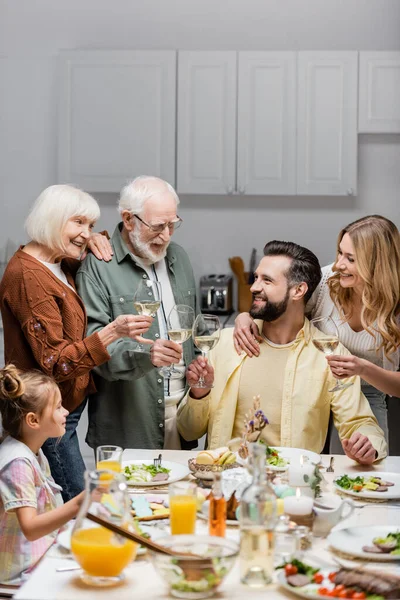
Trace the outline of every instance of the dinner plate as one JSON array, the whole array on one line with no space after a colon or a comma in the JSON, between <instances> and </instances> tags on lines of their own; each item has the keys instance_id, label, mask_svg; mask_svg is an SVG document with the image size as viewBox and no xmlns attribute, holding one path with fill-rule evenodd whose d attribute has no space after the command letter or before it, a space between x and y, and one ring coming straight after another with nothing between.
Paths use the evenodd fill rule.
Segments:
<instances>
[{"instance_id":1,"label":"dinner plate","mask_svg":"<svg viewBox=\"0 0 400 600\"><path fill-rule=\"evenodd\" d=\"M167 481L132 482L127 480L128 486L139 487L147 487L164 486L182 479L188 476L190 472L188 466L178 463L163 460L161 466L170 469L169 478ZM122 462L122 472L124 472L124 467L131 465L153 465L153 460L131 460Z\"/></svg>"},{"instance_id":2,"label":"dinner plate","mask_svg":"<svg viewBox=\"0 0 400 600\"><path fill-rule=\"evenodd\" d=\"M354 478L360 476L367 479L372 476L377 477L381 477L383 481L384 479L395 484L387 489L389 490L385 492L378 492L369 490L358 492L352 490L348 490L341 487L335 481L341 476L336 477L333 483L335 488L342 493L350 495L357 498L374 499L381 501L397 499L400 499L400 474L396 473L369 471L371 472L361 472L349 474L349 477Z\"/></svg>"},{"instance_id":3,"label":"dinner plate","mask_svg":"<svg viewBox=\"0 0 400 600\"><path fill-rule=\"evenodd\" d=\"M72 524L68 524L67 528L59 533L57 537L57 543L65 550L71 551L71 536L74 523L70 523ZM154 527L144 525L140 525L142 532L150 534L152 541L163 535L163 532L154 528ZM146 548L140 546L137 551L137 555L142 555L146 553Z\"/></svg>"},{"instance_id":4,"label":"dinner plate","mask_svg":"<svg viewBox=\"0 0 400 600\"><path fill-rule=\"evenodd\" d=\"M311 583L301 587L294 587L287 583L285 574L284 569L278 570L277 575L277 580L279 585L299 597L308 599L315 596L319 598L324 598L318 594L318 589L321 587L325 587L329 589L334 589L334 584L329 581L328 576L330 572L338 570L338 567L333 565L331 569L320 569L319 573L321 573L325 578L322 584Z\"/></svg>"},{"instance_id":5,"label":"dinner plate","mask_svg":"<svg viewBox=\"0 0 400 600\"><path fill-rule=\"evenodd\" d=\"M267 467L274 471L283 471L287 469L290 464L300 463L300 458L302 455L307 458L310 463L314 464L318 464L322 461L320 455L312 451L304 449L284 447L277 447L273 446L279 453L281 458L283 458L288 461L287 465L282 467L270 465L267 461Z\"/></svg>"},{"instance_id":6,"label":"dinner plate","mask_svg":"<svg viewBox=\"0 0 400 600\"><path fill-rule=\"evenodd\" d=\"M373 546L372 540L377 537L387 537L388 534L400 531L400 527L392 526L369 526L367 527L354 527L338 530L329 534L327 541L332 548L338 551L349 555L353 557L376 561L400 561L400 555L377 553L367 553L362 550L362 546Z\"/></svg>"}]
</instances>

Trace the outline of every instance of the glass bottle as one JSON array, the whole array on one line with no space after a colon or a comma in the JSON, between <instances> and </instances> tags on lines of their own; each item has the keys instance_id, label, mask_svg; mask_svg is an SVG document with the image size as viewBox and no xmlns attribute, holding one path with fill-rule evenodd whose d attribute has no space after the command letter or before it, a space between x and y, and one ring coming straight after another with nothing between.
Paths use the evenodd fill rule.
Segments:
<instances>
[{"instance_id":1,"label":"glass bottle","mask_svg":"<svg viewBox=\"0 0 400 600\"><path fill-rule=\"evenodd\" d=\"M90 513L112 523L133 531L133 522L130 509L130 502L124 477L112 471L99 470L85 472L85 494L71 535L71 551L83 570L81 577L84 582L90 585L101 586L107 586L119 583L124 577L122 570L135 558L138 545L87 519L86 514Z\"/></svg>"},{"instance_id":2,"label":"glass bottle","mask_svg":"<svg viewBox=\"0 0 400 600\"><path fill-rule=\"evenodd\" d=\"M275 537L274 560L275 567L280 565L286 562L290 562L294 556L297 549L297 539L290 527L290 518L286 515L280 515L278 518L275 528Z\"/></svg>"},{"instance_id":3,"label":"glass bottle","mask_svg":"<svg viewBox=\"0 0 400 600\"><path fill-rule=\"evenodd\" d=\"M220 472L214 472L214 480L211 493L209 497L209 535L214 536L225 537L227 512L227 502L223 494L222 487L222 480Z\"/></svg>"},{"instance_id":4,"label":"glass bottle","mask_svg":"<svg viewBox=\"0 0 400 600\"><path fill-rule=\"evenodd\" d=\"M274 532L277 510L276 496L271 486L267 483L266 474L266 459L265 446L254 442L251 446L251 453L250 468L252 469L253 481L242 493L240 505L240 559L241 581L251 587L262 587L271 583L274 566Z\"/></svg>"}]
</instances>

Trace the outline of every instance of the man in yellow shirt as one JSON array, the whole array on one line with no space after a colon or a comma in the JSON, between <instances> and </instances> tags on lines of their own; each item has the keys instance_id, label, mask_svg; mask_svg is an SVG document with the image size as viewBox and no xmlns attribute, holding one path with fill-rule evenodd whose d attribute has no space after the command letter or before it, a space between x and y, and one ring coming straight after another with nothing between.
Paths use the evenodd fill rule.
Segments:
<instances>
[{"instance_id":1,"label":"man in yellow shirt","mask_svg":"<svg viewBox=\"0 0 400 600\"><path fill-rule=\"evenodd\" d=\"M250 313L257 321L262 339L259 356L249 359L245 353L238 356L234 348L232 328L223 330L219 341L210 354L210 363L201 357L192 362L187 371L187 381L191 388L178 408L177 423L179 432L187 441L208 434L208 448L214 448L224 445L232 438L242 436L244 415L251 409L254 395L261 395L261 407L270 424L262 430L262 438L270 445L305 448L319 453L323 448L328 429L330 410L333 415L345 453L351 458L362 464L369 464L386 456L387 448L384 436L361 390L359 377L348 378L352 386L333 392L329 391L336 383L323 353L314 346L311 339L327 337L305 319L305 306L319 282L322 273L318 260L311 251L294 243L273 241L265 245L263 257L255 273L255 281L252 287L253 301ZM196 388L196 384L202 374L210 388ZM337 353L348 354L347 350L339 344Z\"/></svg>"}]
</instances>

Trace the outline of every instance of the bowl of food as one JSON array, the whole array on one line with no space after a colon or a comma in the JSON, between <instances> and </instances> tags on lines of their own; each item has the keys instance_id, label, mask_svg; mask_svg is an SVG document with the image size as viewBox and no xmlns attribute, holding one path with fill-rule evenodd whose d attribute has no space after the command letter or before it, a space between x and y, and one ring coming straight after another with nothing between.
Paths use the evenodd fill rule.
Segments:
<instances>
[{"instance_id":1,"label":"bowl of food","mask_svg":"<svg viewBox=\"0 0 400 600\"><path fill-rule=\"evenodd\" d=\"M199 452L195 459L189 459L188 464L191 473L197 478L202 480L211 481L213 480L213 474L216 472L221 472L230 469L240 467L236 460L236 455L226 447L222 447L215 450L206 450Z\"/></svg>"},{"instance_id":2,"label":"bowl of food","mask_svg":"<svg viewBox=\"0 0 400 600\"><path fill-rule=\"evenodd\" d=\"M157 543L174 551L174 555L162 554L158 552L150 551L150 556L155 569L167 585L172 596L188 600L194 600L211 597L231 569L239 552L239 545L231 540L215 536L179 535L160 538Z\"/></svg>"}]
</instances>

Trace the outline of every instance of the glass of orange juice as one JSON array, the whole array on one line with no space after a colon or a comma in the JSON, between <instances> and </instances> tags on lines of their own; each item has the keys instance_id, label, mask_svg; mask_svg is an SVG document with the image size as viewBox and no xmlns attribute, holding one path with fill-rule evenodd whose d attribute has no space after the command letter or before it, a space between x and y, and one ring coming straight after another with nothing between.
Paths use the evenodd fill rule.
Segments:
<instances>
[{"instance_id":1,"label":"glass of orange juice","mask_svg":"<svg viewBox=\"0 0 400 600\"><path fill-rule=\"evenodd\" d=\"M96 464L97 470L104 470L113 471L119 473L121 472L121 465L123 449L121 447L114 445L103 445L96 448Z\"/></svg>"},{"instance_id":2,"label":"glass of orange juice","mask_svg":"<svg viewBox=\"0 0 400 600\"><path fill-rule=\"evenodd\" d=\"M169 485L168 489L169 493L170 522L171 532L172 535L188 534L195 534L197 503L196 493L197 487L195 483L186 481L182 481Z\"/></svg>"},{"instance_id":3,"label":"glass of orange juice","mask_svg":"<svg viewBox=\"0 0 400 600\"><path fill-rule=\"evenodd\" d=\"M134 531L126 483L122 475L111 471L97 471L85 472L86 487L84 499L80 508L71 537L71 550L74 557L83 570L81 577L86 584L97 586L109 586L119 583L124 577L123 570L136 556L138 545L87 519L85 515L89 512L126 529Z\"/></svg>"}]
</instances>

